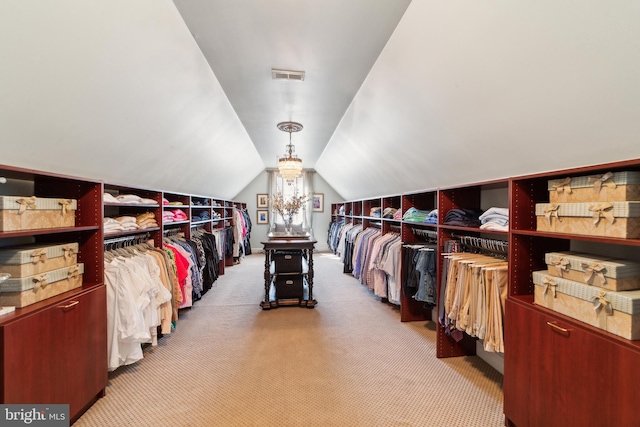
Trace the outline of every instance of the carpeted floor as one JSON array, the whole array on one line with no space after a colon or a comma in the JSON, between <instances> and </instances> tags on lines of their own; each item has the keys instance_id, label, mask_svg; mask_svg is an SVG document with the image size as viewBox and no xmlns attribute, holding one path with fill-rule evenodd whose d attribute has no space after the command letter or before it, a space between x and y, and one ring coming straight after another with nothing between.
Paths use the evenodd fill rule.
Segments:
<instances>
[{"instance_id":1,"label":"carpeted floor","mask_svg":"<svg viewBox=\"0 0 640 427\"><path fill-rule=\"evenodd\" d=\"M332 254L318 253L314 255L315 277L314 295L318 302L317 308L283 307L263 312L259 306L263 293L264 255L257 254L246 257L241 264L227 269L208 293L189 310L182 312L175 332L161 339L158 346L145 350L145 359L110 374L106 395L89 409L73 426L331 426L358 427L389 426L496 427L505 425L502 410L502 376L477 357L439 359L435 357L435 325L430 322L399 322L399 309L380 301L350 275L343 274L339 260Z\"/></svg>"}]
</instances>

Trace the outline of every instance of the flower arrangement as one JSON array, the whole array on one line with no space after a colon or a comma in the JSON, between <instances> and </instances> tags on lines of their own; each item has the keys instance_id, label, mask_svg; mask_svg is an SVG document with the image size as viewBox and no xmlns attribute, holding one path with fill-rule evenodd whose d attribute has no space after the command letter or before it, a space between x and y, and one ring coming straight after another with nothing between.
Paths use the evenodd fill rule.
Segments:
<instances>
[{"instance_id":1,"label":"flower arrangement","mask_svg":"<svg viewBox=\"0 0 640 427\"><path fill-rule=\"evenodd\" d=\"M309 199L307 195L298 196L296 193L289 199L285 200L282 194L279 192L274 194L271 200L271 207L282 216L286 229L290 230L294 217Z\"/></svg>"}]
</instances>

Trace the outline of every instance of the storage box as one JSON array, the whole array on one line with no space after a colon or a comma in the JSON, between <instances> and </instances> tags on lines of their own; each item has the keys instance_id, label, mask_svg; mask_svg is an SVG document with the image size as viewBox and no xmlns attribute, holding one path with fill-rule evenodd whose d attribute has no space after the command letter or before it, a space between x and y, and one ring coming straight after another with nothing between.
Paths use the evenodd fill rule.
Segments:
<instances>
[{"instance_id":1,"label":"storage box","mask_svg":"<svg viewBox=\"0 0 640 427\"><path fill-rule=\"evenodd\" d=\"M595 256L576 252L551 252L545 254L545 261L548 267L549 274L578 282L603 288L612 291L619 291L640 289L640 263L626 260Z\"/></svg>"},{"instance_id":2,"label":"storage box","mask_svg":"<svg viewBox=\"0 0 640 427\"><path fill-rule=\"evenodd\" d=\"M77 201L73 199L41 198L31 197L9 196L0 196L0 231L18 231L23 230L52 228L71 227L75 226L75 211L77 208Z\"/></svg>"},{"instance_id":3,"label":"storage box","mask_svg":"<svg viewBox=\"0 0 640 427\"><path fill-rule=\"evenodd\" d=\"M13 306L20 308L36 303L68 291L78 288L82 286L82 276L84 272L84 265L81 263L59 269L31 276L19 278L11 278L0 284L0 305Z\"/></svg>"},{"instance_id":4,"label":"storage box","mask_svg":"<svg viewBox=\"0 0 640 427\"><path fill-rule=\"evenodd\" d=\"M574 177L569 177L562 179L548 180L548 186L550 201L552 203L568 202L572 203L602 201L636 201L640 200L640 172L636 171L625 171L621 172L609 172L601 175L597 175Z\"/></svg>"},{"instance_id":5,"label":"storage box","mask_svg":"<svg viewBox=\"0 0 640 427\"><path fill-rule=\"evenodd\" d=\"M275 263L275 273L302 273L302 250L279 250L273 252L273 259Z\"/></svg>"},{"instance_id":6,"label":"storage box","mask_svg":"<svg viewBox=\"0 0 640 427\"><path fill-rule=\"evenodd\" d=\"M539 203L534 207L537 218L537 231L543 231L596 236L626 238L640 238L640 202L594 202L590 203Z\"/></svg>"},{"instance_id":7,"label":"storage box","mask_svg":"<svg viewBox=\"0 0 640 427\"><path fill-rule=\"evenodd\" d=\"M69 244L47 245L31 245L19 246L0 250L0 272L7 273L16 278L31 276L49 271L71 266L77 263L78 243L67 243Z\"/></svg>"},{"instance_id":8,"label":"storage box","mask_svg":"<svg viewBox=\"0 0 640 427\"><path fill-rule=\"evenodd\" d=\"M303 276L299 275L279 275L275 277L276 299L303 298Z\"/></svg>"},{"instance_id":9,"label":"storage box","mask_svg":"<svg viewBox=\"0 0 640 427\"><path fill-rule=\"evenodd\" d=\"M616 292L610 292L603 289L550 275L547 270L533 272L533 281L535 285L534 303L552 310L630 340L640 339L640 290Z\"/></svg>"}]
</instances>

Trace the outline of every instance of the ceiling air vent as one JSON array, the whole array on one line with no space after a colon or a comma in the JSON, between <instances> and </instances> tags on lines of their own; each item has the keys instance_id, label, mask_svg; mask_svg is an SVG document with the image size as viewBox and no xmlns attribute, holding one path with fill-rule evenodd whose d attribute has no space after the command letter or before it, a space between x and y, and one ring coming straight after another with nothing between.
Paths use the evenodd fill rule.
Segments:
<instances>
[{"instance_id":1,"label":"ceiling air vent","mask_svg":"<svg viewBox=\"0 0 640 427\"><path fill-rule=\"evenodd\" d=\"M272 78L278 80L289 80L304 81L305 73L304 71L281 70L277 69L272 69Z\"/></svg>"}]
</instances>

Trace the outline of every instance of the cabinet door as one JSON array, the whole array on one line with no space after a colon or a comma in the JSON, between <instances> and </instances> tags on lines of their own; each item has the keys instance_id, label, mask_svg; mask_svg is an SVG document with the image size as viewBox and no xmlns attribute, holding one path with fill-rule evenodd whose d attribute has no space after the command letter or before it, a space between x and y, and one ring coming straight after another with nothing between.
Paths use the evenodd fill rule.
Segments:
<instances>
[{"instance_id":1,"label":"cabinet door","mask_svg":"<svg viewBox=\"0 0 640 427\"><path fill-rule=\"evenodd\" d=\"M618 339L542 309L538 309L508 300L505 317L509 320L505 327L505 355L504 408L506 417L518 427L535 426L573 426L640 425L640 396L634 392L640 382L640 354L636 349L626 346Z\"/></svg>"},{"instance_id":2,"label":"cabinet door","mask_svg":"<svg viewBox=\"0 0 640 427\"><path fill-rule=\"evenodd\" d=\"M73 418L106 387L107 381L106 326L106 288L102 285L87 292L65 300L44 310L25 317L4 327L4 397L5 403L65 403L70 405L70 414Z\"/></svg>"}]
</instances>

